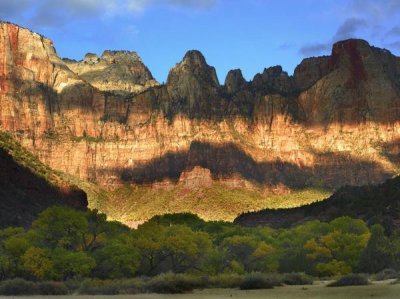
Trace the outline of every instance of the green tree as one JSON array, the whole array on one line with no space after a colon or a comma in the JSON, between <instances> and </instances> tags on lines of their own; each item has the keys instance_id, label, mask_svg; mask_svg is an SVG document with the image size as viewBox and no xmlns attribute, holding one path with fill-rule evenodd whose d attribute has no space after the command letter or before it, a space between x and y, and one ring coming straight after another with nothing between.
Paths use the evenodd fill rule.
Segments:
<instances>
[{"instance_id":1,"label":"green tree","mask_svg":"<svg viewBox=\"0 0 400 299\"><path fill-rule=\"evenodd\" d=\"M307 258L307 250L303 247L307 241L311 239L317 239L321 236L326 234L331 231L330 225L327 223L323 223L317 220L313 221L310 221L302 225L290 229L280 230L276 232L277 246L279 249L280 254L279 263L279 268L280 272L288 273L289 272L303 272L312 273L314 270L314 266Z\"/></svg>"},{"instance_id":2,"label":"green tree","mask_svg":"<svg viewBox=\"0 0 400 299\"><path fill-rule=\"evenodd\" d=\"M39 217L33 222L32 227L34 231L36 239L40 247L53 248L60 247L71 250L75 250L83 248L85 243L85 235L88 229L88 222L83 212L77 211L71 208L54 206L47 209L40 213Z\"/></svg>"},{"instance_id":3,"label":"green tree","mask_svg":"<svg viewBox=\"0 0 400 299\"><path fill-rule=\"evenodd\" d=\"M365 248L369 238L369 230L365 223L361 220L357 220L346 217L341 217L332 221L330 224L332 231L319 237L311 239L305 243L304 247L308 253L307 258L314 263L316 272L319 275L325 275L346 274L351 272L357 265L361 254L364 249Z\"/></svg>"},{"instance_id":4,"label":"green tree","mask_svg":"<svg viewBox=\"0 0 400 299\"><path fill-rule=\"evenodd\" d=\"M53 269L53 263L47 251L41 248L31 247L24 254L21 258L22 264L24 271L34 278L40 280L47 279L51 278L51 274Z\"/></svg>"},{"instance_id":5,"label":"green tree","mask_svg":"<svg viewBox=\"0 0 400 299\"><path fill-rule=\"evenodd\" d=\"M133 277L138 269L140 262L140 256L138 250L130 245L119 242L113 242L106 245L102 248L95 251L94 256L96 260L97 265L95 269L95 274L100 278L122 278Z\"/></svg>"},{"instance_id":6,"label":"green tree","mask_svg":"<svg viewBox=\"0 0 400 299\"><path fill-rule=\"evenodd\" d=\"M390 244L390 240L385 236L384 232L384 228L380 224L376 224L371 227L371 234L367 244L361 255L357 270L361 272L374 273L378 272L386 268L391 267L393 261L392 260Z\"/></svg>"},{"instance_id":7,"label":"green tree","mask_svg":"<svg viewBox=\"0 0 400 299\"><path fill-rule=\"evenodd\" d=\"M137 239L135 243L140 252L142 259L140 270L141 274L152 275L170 271L179 273L191 270L196 270L201 271L206 261L208 255L212 249L212 243L209 235L203 232L195 232L186 226L182 225L173 225L166 227L152 223L141 227L138 231Z\"/></svg>"},{"instance_id":8,"label":"green tree","mask_svg":"<svg viewBox=\"0 0 400 299\"><path fill-rule=\"evenodd\" d=\"M224 240L222 244L222 250L225 252L227 267L241 271L242 268L245 272L258 271L270 271L272 272L277 270L278 264L275 254L275 250L272 246L252 236L242 236L238 235L238 236L229 237Z\"/></svg>"},{"instance_id":9,"label":"green tree","mask_svg":"<svg viewBox=\"0 0 400 299\"><path fill-rule=\"evenodd\" d=\"M96 265L96 261L85 252L76 252L68 251L61 247L54 249L52 255L52 259L54 266L53 277L57 280L63 280L74 277L78 276L85 277L89 275L92 270Z\"/></svg>"}]
</instances>

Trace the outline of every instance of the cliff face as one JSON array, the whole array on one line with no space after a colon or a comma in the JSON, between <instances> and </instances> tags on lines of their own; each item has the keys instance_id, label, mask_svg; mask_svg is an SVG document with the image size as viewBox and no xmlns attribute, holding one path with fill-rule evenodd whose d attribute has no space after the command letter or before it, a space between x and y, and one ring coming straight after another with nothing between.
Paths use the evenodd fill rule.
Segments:
<instances>
[{"instance_id":1,"label":"cliff face","mask_svg":"<svg viewBox=\"0 0 400 299\"><path fill-rule=\"evenodd\" d=\"M12 24L0 23L0 127L18 137L23 145L38 155L43 162L56 169L112 187L124 183L166 186L184 184L185 178L190 178L190 186L207 187L210 183L209 177L230 187L256 188L268 191L280 186L289 191L307 186L331 187L336 188L345 184L363 184L380 182L397 172L400 134L400 60L387 51L375 48L360 40L343 41L333 45L332 56L306 59L296 69L294 76L290 76L278 66L266 69L247 83L238 69L228 73L224 86L220 86L214 68L208 65L200 52L191 50L170 72L166 85L151 87L154 83L150 73L137 56L130 52L104 52L101 58L90 54L81 62L62 61L57 55L50 40ZM198 169L202 169L208 176L203 181Z\"/></svg>"}]
</instances>

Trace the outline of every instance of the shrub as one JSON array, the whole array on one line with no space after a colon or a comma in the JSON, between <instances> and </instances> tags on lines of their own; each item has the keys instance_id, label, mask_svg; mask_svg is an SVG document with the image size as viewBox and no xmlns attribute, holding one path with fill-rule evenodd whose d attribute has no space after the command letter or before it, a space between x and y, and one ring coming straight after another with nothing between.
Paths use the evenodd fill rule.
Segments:
<instances>
[{"instance_id":1,"label":"shrub","mask_svg":"<svg viewBox=\"0 0 400 299\"><path fill-rule=\"evenodd\" d=\"M390 279L395 279L400 278L400 273L394 269L385 269L377 273L373 276L374 279L378 281Z\"/></svg>"},{"instance_id":2,"label":"shrub","mask_svg":"<svg viewBox=\"0 0 400 299\"><path fill-rule=\"evenodd\" d=\"M288 273L283 275L283 283L287 285L308 285L313 284L313 278L310 276L303 273Z\"/></svg>"},{"instance_id":3,"label":"shrub","mask_svg":"<svg viewBox=\"0 0 400 299\"><path fill-rule=\"evenodd\" d=\"M198 277L182 274L164 273L150 279L144 283L143 289L145 292L164 293L169 293L173 294L178 293L184 293L189 292L196 288L202 288L205 284L204 280Z\"/></svg>"},{"instance_id":4,"label":"shrub","mask_svg":"<svg viewBox=\"0 0 400 299\"><path fill-rule=\"evenodd\" d=\"M240 285L240 289L242 290L259 289L268 289L273 288L273 287L282 285L281 280L271 275L266 275L261 273L255 272L251 273L250 273L245 276L243 281Z\"/></svg>"},{"instance_id":5,"label":"shrub","mask_svg":"<svg viewBox=\"0 0 400 299\"><path fill-rule=\"evenodd\" d=\"M96 295L107 295L128 294L135 294L139 292L139 282L136 280L100 280L94 279L92 280L87 280L83 282L79 290L79 294Z\"/></svg>"},{"instance_id":6,"label":"shrub","mask_svg":"<svg viewBox=\"0 0 400 299\"><path fill-rule=\"evenodd\" d=\"M43 295L65 295L69 293L69 291L65 283L61 282L47 281L49 282L41 282L37 284L38 292L38 294Z\"/></svg>"},{"instance_id":7,"label":"shrub","mask_svg":"<svg viewBox=\"0 0 400 299\"><path fill-rule=\"evenodd\" d=\"M335 287L348 286L367 285L369 284L368 278L364 275L358 274L351 274L342 277L336 281L331 283L326 286L331 287Z\"/></svg>"},{"instance_id":8,"label":"shrub","mask_svg":"<svg viewBox=\"0 0 400 299\"><path fill-rule=\"evenodd\" d=\"M235 288L239 287L242 283L244 278L243 275L235 274L218 274L220 275L213 276L208 279L208 283L207 287L212 288Z\"/></svg>"},{"instance_id":9,"label":"shrub","mask_svg":"<svg viewBox=\"0 0 400 299\"><path fill-rule=\"evenodd\" d=\"M3 281L0 285L0 295L33 295L38 293L38 289L35 283L19 278L15 278L17 279L7 280Z\"/></svg>"}]
</instances>

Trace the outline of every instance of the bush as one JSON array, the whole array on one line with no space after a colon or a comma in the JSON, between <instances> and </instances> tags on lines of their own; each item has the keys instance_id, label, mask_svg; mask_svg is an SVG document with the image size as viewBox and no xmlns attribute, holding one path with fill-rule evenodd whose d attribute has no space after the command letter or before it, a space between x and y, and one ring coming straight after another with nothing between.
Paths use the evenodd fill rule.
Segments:
<instances>
[{"instance_id":1,"label":"bush","mask_svg":"<svg viewBox=\"0 0 400 299\"><path fill-rule=\"evenodd\" d=\"M139 293L139 289L141 285L138 280L99 280L96 279L92 280L87 280L83 282L79 290L79 294L94 295L107 295L128 294L135 294Z\"/></svg>"},{"instance_id":2,"label":"bush","mask_svg":"<svg viewBox=\"0 0 400 299\"><path fill-rule=\"evenodd\" d=\"M288 273L283 275L283 279L282 280L284 284L289 285L308 285L313 284L313 278L310 276L303 273Z\"/></svg>"},{"instance_id":3,"label":"bush","mask_svg":"<svg viewBox=\"0 0 400 299\"><path fill-rule=\"evenodd\" d=\"M373 276L374 279L378 281L390 279L395 279L400 278L400 273L397 271L393 269L385 269L377 273Z\"/></svg>"},{"instance_id":4,"label":"bush","mask_svg":"<svg viewBox=\"0 0 400 299\"><path fill-rule=\"evenodd\" d=\"M275 276L262 274L263 273L252 272L254 273L247 274L244 278L243 282L239 285L241 290L260 289L270 289L276 286L278 286L282 285L281 280Z\"/></svg>"},{"instance_id":5,"label":"bush","mask_svg":"<svg viewBox=\"0 0 400 299\"><path fill-rule=\"evenodd\" d=\"M19 278L15 278L17 279L7 280L3 281L0 285L0 295L33 295L38 294L38 288L35 283Z\"/></svg>"},{"instance_id":6,"label":"bush","mask_svg":"<svg viewBox=\"0 0 400 299\"><path fill-rule=\"evenodd\" d=\"M200 288L206 286L206 282L203 278L182 274L164 273L152 278L145 282L143 287L143 291L147 292L160 293L168 293L172 294L189 292L196 288Z\"/></svg>"},{"instance_id":7,"label":"bush","mask_svg":"<svg viewBox=\"0 0 400 299\"><path fill-rule=\"evenodd\" d=\"M38 294L43 295L65 295L69 293L69 291L65 283L61 282L47 281L49 282L41 282L37 284L38 292Z\"/></svg>"},{"instance_id":8,"label":"bush","mask_svg":"<svg viewBox=\"0 0 400 299\"><path fill-rule=\"evenodd\" d=\"M364 285L368 285L369 283L368 279L365 275L355 274L351 274L342 277L336 281L331 283L326 286L331 287L350 286Z\"/></svg>"},{"instance_id":9,"label":"bush","mask_svg":"<svg viewBox=\"0 0 400 299\"><path fill-rule=\"evenodd\" d=\"M235 288L239 287L242 283L244 279L244 275L234 274L218 274L220 275L213 276L208 279L208 282L207 287L210 288Z\"/></svg>"}]
</instances>

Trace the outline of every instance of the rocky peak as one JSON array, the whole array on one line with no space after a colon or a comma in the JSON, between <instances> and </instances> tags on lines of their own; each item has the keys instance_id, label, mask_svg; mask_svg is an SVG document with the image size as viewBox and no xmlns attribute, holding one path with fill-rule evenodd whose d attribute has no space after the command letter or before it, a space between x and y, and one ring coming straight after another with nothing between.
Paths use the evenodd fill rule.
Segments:
<instances>
[{"instance_id":1,"label":"rocky peak","mask_svg":"<svg viewBox=\"0 0 400 299\"><path fill-rule=\"evenodd\" d=\"M332 49L331 60L331 67L334 69L340 67L346 67L350 69L353 80L355 84L361 80L366 80L367 75L365 68L365 60L372 54L372 50L370 46L367 41L356 39L348 39L350 40L341 41L334 44Z\"/></svg>"},{"instance_id":2,"label":"rocky peak","mask_svg":"<svg viewBox=\"0 0 400 299\"><path fill-rule=\"evenodd\" d=\"M142 63L141 59L137 53L133 51L119 51L105 50L101 56L101 60L105 62L110 64L117 63L127 64L136 63L134 62Z\"/></svg>"},{"instance_id":3,"label":"rocky peak","mask_svg":"<svg viewBox=\"0 0 400 299\"><path fill-rule=\"evenodd\" d=\"M193 66L203 67L208 65L207 64L206 61L203 55L200 51L196 50L191 50L187 51L182 61L182 63L187 64Z\"/></svg>"},{"instance_id":4,"label":"rocky peak","mask_svg":"<svg viewBox=\"0 0 400 299\"><path fill-rule=\"evenodd\" d=\"M253 90L258 91L265 93L273 93L286 94L290 93L293 89L293 85L292 80L287 73L283 71L281 66L277 65L279 66L274 66L269 68L265 68L262 74L256 74L253 79L251 83Z\"/></svg>"},{"instance_id":5,"label":"rocky peak","mask_svg":"<svg viewBox=\"0 0 400 299\"><path fill-rule=\"evenodd\" d=\"M91 53L87 53L84 58L83 60L85 63L92 64L98 63L100 59L99 58L97 55L98 54Z\"/></svg>"},{"instance_id":6,"label":"rocky peak","mask_svg":"<svg viewBox=\"0 0 400 299\"><path fill-rule=\"evenodd\" d=\"M167 81L167 89L171 99L169 105L176 105L180 103L182 109L192 116L206 115L210 114L213 109L218 109L218 95L220 87L215 68L208 65L204 57L199 51L192 50L187 52L182 61L170 70Z\"/></svg>"},{"instance_id":7,"label":"rocky peak","mask_svg":"<svg viewBox=\"0 0 400 299\"><path fill-rule=\"evenodd\" d=\"M59 92L68 85L80 81L78 77L69 70L58 56L54 48L52 41L39 34L33 32L29 30L11 23L0 22L0 93L12 92L14 90L21 90L23 87L15 83L17 82L24 83L25 87L32 86L39 83L54 89Z\"/></svg>"},{"instance_id":8,"label":"rocky peak","mask_svg":"<svg viewBox=\"0 0 400 299\"><path fill-rule=\"evenodd\" d=\"M208 65L204 57L200 51L196 50L189 50L185 55L182 61L175 66L170 72L168 76L167 83L168 85L172 85L184 83L188 80L193 80L215 87L219 87L219 82L216 73L215 68Z\"/></svg>"},{"instance_id":9,"label":"rocky peak","mask_svg":"<svg viewBox=\"0 0 400 299\"><path fill-rule=\"evenodd\" d=\"M115 51L107 50L103 52L100 59L96 54L90 53L86 54L83 60L79 62L64 60L67 64L69 68L92 85L103 91L109 91L127 93L138 93L150 87L158 85L151 73L143 63L141 59L136 52L130 51Z\"/></svg>"},{"instance_id":10,"label":"rocky peak","mask_svg":"<svg viewBox=\"0 0 400 299\"><path fill-rule=\"evenodd\" d=\"M233 69L235 70L230 70L227 75L225 81L225 85L224 83L227 92L231 94L235 93L243 89L247 86L247 82L244 78L240 69Z\"/></svg>"}]
</instances>

